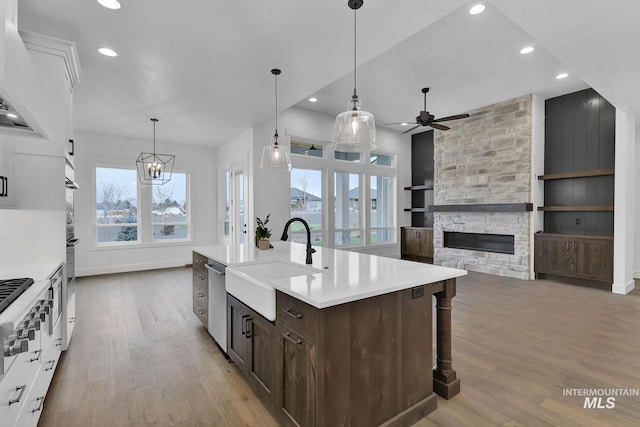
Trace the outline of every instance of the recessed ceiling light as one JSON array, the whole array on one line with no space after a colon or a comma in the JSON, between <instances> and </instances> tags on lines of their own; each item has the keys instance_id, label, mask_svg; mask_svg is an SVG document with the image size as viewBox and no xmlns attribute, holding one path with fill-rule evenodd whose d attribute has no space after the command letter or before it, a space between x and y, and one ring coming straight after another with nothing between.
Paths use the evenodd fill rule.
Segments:
<instances>
[{"instance_id":1,"label":"recessed ceiling light","mask_svg":"<svg viewBox=\"0 0 640 427\"><path fill-rule=\"evenodd\" d=\"M18 117L17 115L12 113L8 113L7 116L8 117L13 119L17 119Z\"/></svg>"},{"instance_id":2,"label":"recessed ceiling light","mask_svg":"<svg viewBox=\"0 0 640 427\"><path fill-rule=\"evenodd\" d=\"M523 54L528 54L534 51L535 49L535 48L531 46L528 46L521 49L520 53Z\"/></svg>"},{"instance_id":3,"label":"recessed ceiling light","mask_svg":"<svg viewBox=\"0 0 640 427\"><path fill-rule=\"evenodd\" d=\"M482 13L485 9L485 5L483 4L476 4L469 9L469 14L474 15L476 15Z\"/></svg>"},{"instance_id":4,"label":"recessed ceiling light","mask_svg":"<svg viewBox=\"0 0 640 427\"><path fill-rule=\"evenodd\" d=\"M97 0L99 4L106 8L113 9L120 9L121 5L119 1L117 0Z\"/></svg>"},{"instance_id":5,"label":"recessed ceiling light","mask_svg":"<svg viewBox=\"0 0 640 427\"><path fill-rule=\"evenodd\" d=\"M556 76L556 79L563 79L568 77L568 74L566 73L561 73Z\"/></svg>"},{"instance_id":6,"label":"recessed ceiling light","mask_svg":"<svg viewBox=\"0 0 640 427\"><path fill-rule=\"evenodd\" d=\"M406 122L404 122L399 125L403 126L407 126L409 124Z\"/></svg>"},{"instance_id":7,"label":"recessed ceiling light","mask_svg":"<svg viewBox=\"0 0 640 427\"><path fill-rule=\"evenodd\" d=\"M118 53L113 50L109 48L104 48L104 47L98 49L99 53L106 56L113 57L118 56Z\"/></svg>"},{"instance_id":8,"label":"recessed ceiling light","mask_svg":"<svg viewBox=\"0 0 640 427\"><path fill-rule=\"evenodd\" d=\"M308 99L308 101L313 103L317 102L317 98L313 97L312 97Z\"/></svg>"}]
</instances>

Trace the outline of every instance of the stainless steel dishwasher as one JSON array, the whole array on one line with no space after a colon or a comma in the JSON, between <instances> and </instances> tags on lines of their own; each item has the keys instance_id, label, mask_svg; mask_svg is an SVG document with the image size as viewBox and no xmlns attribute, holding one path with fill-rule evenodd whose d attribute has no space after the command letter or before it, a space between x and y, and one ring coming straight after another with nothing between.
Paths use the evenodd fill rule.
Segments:
<instances>
[{"instance_id":1,"label":"stainless steel dishwasher","mask_svg":"<svg viewBox=\"0 0 640 427\"><path fill-rule=\"evenodd\" d=\"M227 353L227 304L225 284L225 272L226 266L209 258L209 262L205 265L208 270L208 294L209 298L208 305L208 330L223 351Z\"/></svg>"}]
</instances>

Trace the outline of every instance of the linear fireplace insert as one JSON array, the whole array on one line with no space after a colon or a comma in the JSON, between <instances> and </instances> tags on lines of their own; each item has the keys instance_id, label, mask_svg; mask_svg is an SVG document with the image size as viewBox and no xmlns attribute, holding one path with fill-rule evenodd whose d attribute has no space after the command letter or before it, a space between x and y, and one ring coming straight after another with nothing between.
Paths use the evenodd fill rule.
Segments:
<instances>
[{"instance_id":1,"label":"linear fireplace insert","mask_svg":"<svg viewBox=\"0 0 640 427\"><path fill-rule=\"evenodd\" d=\"M472 250L508 254L515 254L514 239L514 235L508 235L480 233L452 232L444 231L444 247L451 248Z\"/></svg>"}]
</instances>

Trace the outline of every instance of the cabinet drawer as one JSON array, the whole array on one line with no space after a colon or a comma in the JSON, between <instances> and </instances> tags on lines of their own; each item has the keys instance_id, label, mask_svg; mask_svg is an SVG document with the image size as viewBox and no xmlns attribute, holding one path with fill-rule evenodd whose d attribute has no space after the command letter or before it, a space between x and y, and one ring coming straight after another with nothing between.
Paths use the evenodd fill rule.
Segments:
<instances>
[{"instance_id":1,"label":"cabinet drawer","mask_svg":"<svg viewBox=\"0 0 640 427\"><path fill-rule=\"evenodd\" d=\"M193 294L193 311L207 329L208 325L208 287L206 282L200 281L194 279Z\"/></svg>"},{"instance_id":2,"label":"cabinet drawer","mask_svg":"<svg viewBox=\"0 0 640 427\"><path fill-rule=\"evenodd\" d=\"M20 353L0 384L0 420L2 420L2 426L6 425L10 426L14 425L23 408L30 394L36 376L39 370L40 363L29 361L33 356L29 353Z\"/></svg>"},{"instance_id":3,"label":"cabinet drawer","mask_svg":"<svg viewBox=\"0 0 640 427\"><path fill-rule=\"evenodd\" d=\"M316 341L316 329L317 309L314 307L296 299L288 295L278 291L276 294L276 319L296 332L313 341Z\"/></svg>"},{"instance_id":4,"label":"cabinet drawer","mask_svg":"<svg viewBox=\"0 0 640 427\"><path fill-rule=\"evenodd\" d=\"M206 274L206 271L205 266L208 262L208 258L198 253L194 252L193 253L193 265L194 275L195 277L196 270L205 274Z\"/></svg>"}]
</instances>

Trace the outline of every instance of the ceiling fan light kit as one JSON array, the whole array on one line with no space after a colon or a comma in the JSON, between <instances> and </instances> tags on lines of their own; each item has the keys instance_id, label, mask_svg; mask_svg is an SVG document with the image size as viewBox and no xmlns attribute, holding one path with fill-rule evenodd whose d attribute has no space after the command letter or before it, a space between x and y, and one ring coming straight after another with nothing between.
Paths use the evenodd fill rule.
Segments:
<instances>
[{"instance_id":1,"label":"ceiling fan light kit","mask_svg":"<svg viewBox=\"0 0 640 427\"><path fill-rule=\"evenodd\" d=\"M356 67L357 39L356 12L363 4L363 0L349 0L348 5L354 12L354 89L352 97L348 104L347 111L339 114L336 119L333 131L332 140L333 147L336 151L351 152L361 152L375 149L376 137L376 132L374 116L370 113L362 110L360 99L358 97L356 87Z\"/></svg>"},{"instance_id":2,"label":"ceiling fan light kit","mask_svg":"<svg viewBox=\"0 0 640 427\"><path fill-rule=\"evenodd\" d=\"M290 156L290 148L287 146L279 144L278 125L277 94L277 76L281 74L281 69L272 69L271 72L275 77L275 117L276 125L274 134L271 143L263 148L261 163L261 170L278 171L285 171L290 172L292 168Z\"/></svg>"},{"instance_id":3,"label":"ceiling fan light kit","mask_svg":"<svg viewBox=\"0 0 640 427\"><path fill-rule=\"evenodd\" d=\"M158 119L153 118L149 119L153 122L153 153L142 152L138 157L136 161L136 165L140 184L153 185L163 185L171 180L173 167L175 162L175 155L161 154L156 153L156 139L155 130Z\"/></svg>"}]
</instances>

